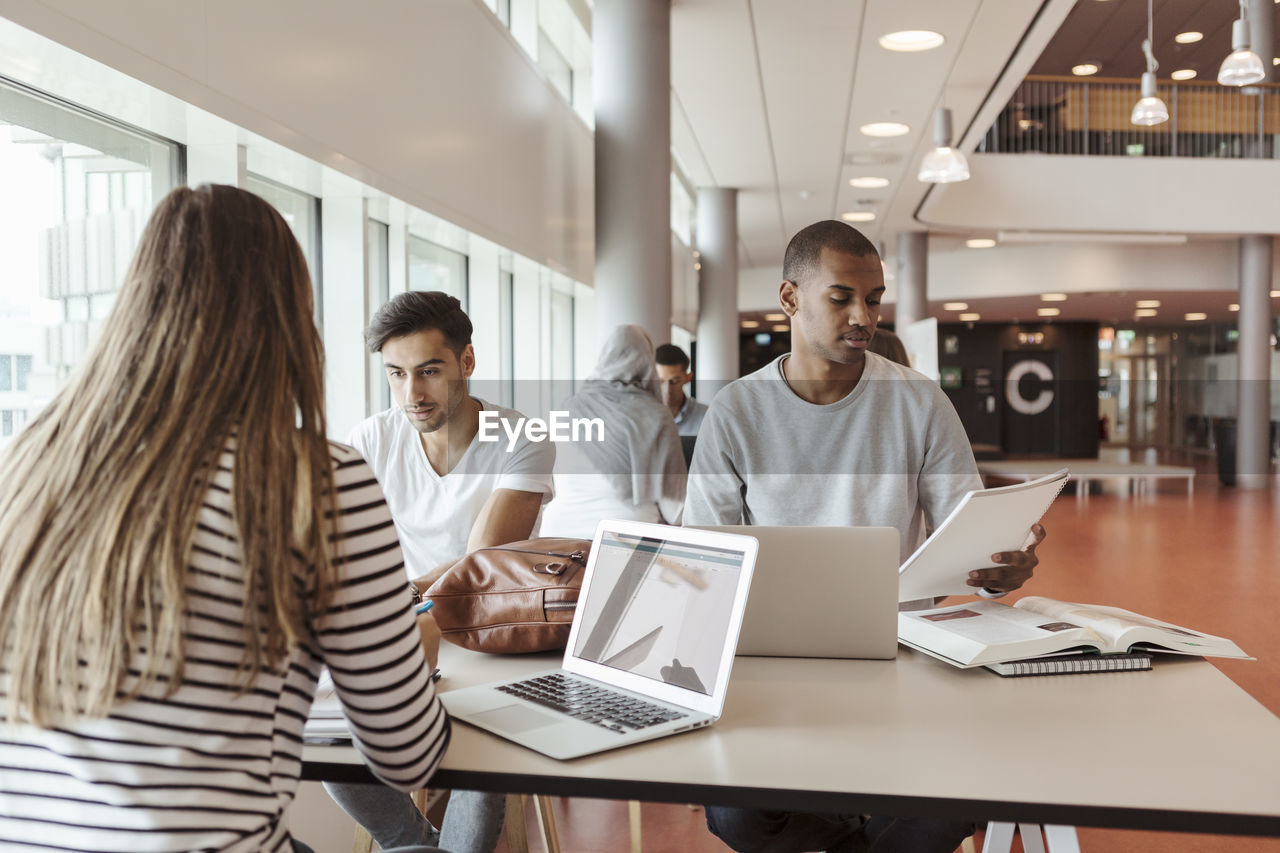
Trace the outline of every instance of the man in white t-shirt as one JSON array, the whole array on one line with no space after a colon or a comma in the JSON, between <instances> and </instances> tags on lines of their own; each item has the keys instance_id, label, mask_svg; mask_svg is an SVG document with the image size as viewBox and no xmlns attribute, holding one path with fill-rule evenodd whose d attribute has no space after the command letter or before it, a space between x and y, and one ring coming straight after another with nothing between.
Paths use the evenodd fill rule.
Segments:
<instances>
[{"instance_id":1,"label":"man in white t-shirt","mask_svg":"<svg viewBox=\"0 0 1280 853\"><path fill-rule=\"evenodd\" d=\"M522 433L512 446L503 430L499 441L479 440L480 411L496 411L500 419L515 424L520 414L469 395L467 381L476 366L471 323L457 299L443 292L412 292L398 295L377 311L364 335L369 352L381 353L394 406L359 423L347 439L365 458L380 483L399 535L407 574L419 591L424 591L459 558L473 549L532 538L543 505L551 499L555 449L550 442L533 443ZM328 784L326 789L345 810L366 828L382 848L438 843L454 853L485 853L495 847L502 827L505 795L454 791L439 842L408 796L379 785Z\"/></svg>"}]
</instances>

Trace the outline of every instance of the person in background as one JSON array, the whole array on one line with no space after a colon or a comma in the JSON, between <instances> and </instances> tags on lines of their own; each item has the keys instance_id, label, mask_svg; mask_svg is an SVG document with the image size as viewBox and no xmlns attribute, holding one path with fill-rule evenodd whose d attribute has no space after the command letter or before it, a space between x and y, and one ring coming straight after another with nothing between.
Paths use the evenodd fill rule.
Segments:
<instances>
[{"instance_id":1,"label":"person in background","mask_svg":"<svg viewBox=\"0 0 1280 853\"><path fill-rule=\"evenodd\" d=\"M399 543L378 482L355 451L326 441L323 356L305 260L286 222L266 201L232 186L175 189L156 207L94 349L0 459L0 775L0 832L7 848L246 851L308 849L289 838L286 810L295 797L301 771L302 731L322 669L328 665L359 749L375 775L400 791L420 788L433 776L449 741L451 726L429 678L441 635L428 615L416 620L404 593Z\"/></svg>"},{"instance_id":2,"label":"person in background","mask_svg":"<svg viewBox=\"0 0 1280 853\"><path fill-rule=\"evenodd\" d=\"M911 366L910 358L902 339L891 330L878 327L867 346L867 352L875 353L897 364L907 367Z\"/></svg>"},{"instance_id":3,"label":"person in background","mask_svg":"<svg viewBox=\"0 0 1280 853\"><path fill-rule=\"evenodd\" d=\"M772 525L893 526L899 531L901 557L909 555L929 527L943 521L967 491L982 487L972 452L958 415L937 383L866 350L876 335L884 283L879 255L864 235L843 222L825 220L799 231L786 248L779 300L791 323L791 351L758 371L728 385L718 393L703 423L693 461L683 523L691 525L761 524ZM975 828L969 821L706 807L708 828L737 851L853 851L951 853ZM1044 528L1032 527L1034 542L1021 551L992 554L993 567L971 571L968 582L978 594L996 598L1021 586L1032 574Z\"/></svg>"},{"instance_id":4,"label":"person in background","mask_svg":"<svg viewBox=\"0 0 1280 853\"><path fill-rule=\"evenodd\" d=\"M405 567L415 592L423 592L464 554L475 549L528 539L534 535L542 505L553 495L554 444L531 442L523 432L512 447L501 429L502 441L479 440L480 412L489 412L514 425L522 415L470 395L467 382L476 365L471 322L456 298L445 293L411 291L394 297L376 312L364 334L368 351L381 354L394 405L360 423L347 438L371 466L385 492L405 550ZM421 814L409 796L376 784L324 783L332 798L383 847L437 842L454 853L488 853L497 846L504 822L506 794L453 790L439 833Z\"/></svg>"},{"instance_id":5,"label":"person in background","mask_svg":"<svg viewBox=\"0 0 1280 853\"><path fill-rule=\"evenodd\" d=\"M542 527L544 535L591 538L599 519L630 519L653 522L677 523L684 503L687 470L675 424L660 400L650 339L640 326L625 325L615 328L602 345L596 365L580 392L567 399L562 407L572 419L599 420L602 440L581 440L561 445L555 476L556 497L546 509ZM597 437L588 428L583 437L590 439Z\"/></svg>"},{"instance_id":6,"label":"person in background","mask_svg":"<svg viewBox=\"0 0 1280 853\"><path fill-rule=\"evenodd\" d=\"M688 355L678 346L668 343L658 347L655 352L656 369L663 401L674 418L679 436L696 436L707 409L706 405L685 394L684 389L693 379Z\"/></svg>"}]
</instances>

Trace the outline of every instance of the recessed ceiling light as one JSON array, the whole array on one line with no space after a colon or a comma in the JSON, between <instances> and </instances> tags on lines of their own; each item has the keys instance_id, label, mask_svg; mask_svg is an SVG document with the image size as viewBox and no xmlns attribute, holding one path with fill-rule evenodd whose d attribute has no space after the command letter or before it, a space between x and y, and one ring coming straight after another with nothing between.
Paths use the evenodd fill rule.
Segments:
<instances>
[{"instance_id":1,"label":"recessed ceiling light","mask_svg":"<svg viewBox=\"0 0 1280 853\"><path fill-rule=\"evenodd\" d=\"M1207 319L1207 314L1199 312L1191 312L1184 315L1185 320L1190 321L1201 321Z\"/></svg>"},{"instance_id":2,"label":"recessed ceiling light","mask_svg":"<svg viewBox=\"0 0 1280 853\"><path fill-rule=\"evenodd\" d=\"M1160 300L1154 299L1150 299L1148 300L1140 300L1136 302L1136 308L1156 308L1160 307Z\"/></svg>"},{"instance_id":3,"label":"recessed ceiling light","mask_svg":"<svg viewBox=\"0 0 1280 853\"><path fill-rule=\"evenodd\" d=\"M1270 298L1280 298L1280 290L1274 290L1270 291Z\"/></svg>"},{"instance_id":4,"label":"recessed ceiling light","mask_svg":"<svg viewBox=\"0 0 1280 853\"><path fill-rule=\"evenodd\" d=\"M887 178L868 176L852 178L849 181L850 186L857 188L870 189L882 188L888 186L890 182Z\"/></svg>"},{"instance_id":5,"label":"recessed ceiling light","mask_svg":"<svg viewBox=\"0 0 1280 853\"><path fill-rule=\"evenodd\" d=\"M946 302L943 306L944 310L951 311L966 311L968 308L968 304L964 302Z\"/></svg>"},{"instance_id":6,"label":"recessed ceiling light","mask_svg":"<svg viewBox=\"0 0 1280 853\"><path fill-rule=\"evenodd\" d=\"M980 249L983 248L990 248L996 246L996 240L989 238L971 238L966 240L966 246L970 248Z\"/></svg>"},{"instance_id":7,"label":"recessed ceiling light","mask_svg":"<svg viewBox=\"0 0 1280 853\"><path fill-rule=\"evenodd\" d=\"M1203 39L1203 33L1196 31L1188 31L1177 34L1174 38L1175 42L1182 44L1189 44L1197 42Z\"/></svg>"},{"instance_id":8,"label":"recessed ceiling light","mask_svg":"<svg viewBox=\"0 0 1280 853\"><path fill-rule=\"evenodd\" d=\"M747 329L754 329L760 327L760 322L753 320L743 320L740 324L742 328Z\"/></svg>"},{"instance_id":9,"label":"recessed ceiling light","mask_svg":"<svg viewBox=\"0 0 1280 853\"><path fill-rule=\"evenodd\" d=\"M764 320L770 322L781 322L787 320L787 315L784 313L774 312L776 313L768 313L762 316Z\"/></svg>"},{"instance_id":10,"label":"recessed ceiling light","mask_svg":"<svg viewBox=\"0 0 1280 853\"><path fill-rule=\"evenodd\" d=\"M1100 70L1100 66L1095 63L1090 62L1078 64L1072 67L1071 71L1074 76L1090 76L1096 74Z\"/></svg>"},{"instance_id":11,"label":"recessed ceiling light","mask_svg":"<svg viewBox=\"0 0 1280 853\"><path fill-rule=\"evenodd\" d=\"M1062 302L1067 300L1068 296L1064 293L1045 293L1040 296L1041 301L1046 302Z\"/></svg>"},{"instance_id":12,"label":"recessed ceiling light","mask_svg":"<svg viewBox=\"0 0 1280 853\"><path fill-rule=\"evenodd\" d=\"M789 326L785 324L780 324L772 326L772 331L777 332L789 332Z\"/></svg>"},{"instance_id":13,"label":"recessed ceiling light","mask_svg":"<svg viewBox=\"0 0 1280 853\"><path fill-rule=\"evenodd\" d=\"M1037 315L1043 317L1055 317L1060 315L1060 309L1052 307L1042 307L1037 309Z\"/></svg>"},{"instance_id":14,"label":"recessed ceiling light","mask_svg":"<svg viewBox=\"0 0 1280 853\"><path fill-rule=\"evenodd\" d=\"M1272 62L1273 66L1280 66L1280 57L1273 57ZM1277 0L1278 3L1280 0Z\"/></svg>"},{"instance_id":15,"label":"recessed ceiling light","mask_svg":"<svg viewBox=\"0 0 1280 853\"><path fill-rule=\"evenodd\" d=\"M1148 309L1138 309L1134 311L1134 316L1139 318L1144 317L1155 317L1159 313L1154 309L1146 308Z\"/></svg>"},{"instance_id":16,"label":"recessed ceiling light","mask_svg":"<svg viewBox=\"0 0 1280 853\"><path fill-rule=\"evenodd\" d=\"M1228 310L1234 312L1239 311L1239 304L1233 303L1228 305Z\"/></svg>"},{"instance_id":17,"label":"recessed ceiling light","mask_svg":"<svg viewBox=\"0 0 1280 853\"><path fill-rule=\"evenodd\" d=\"M1197 72L1193 69L1180 69L1172 72L1170 76L1173 80L1178 80L1178 81L1194 79L1197 75Z\"/></svg>"},{"instance_id":18,"label":"recessed ceiling light","mask_svg":"<svg viewBox=\"0 0 1280 853\"><path fill-rule=\"evenodd\" d=\"M981 315L978 313L963 313L959 315L959 320L963 322L975 322L981 320Z\"/></svg>"},{"instance_id":19,"label":"recessed ceiling light","mask_svg":"<svg viewBox=\"0 0 1280 853\"><path fill-rule=\"evenodd\" d=\"M877 39L880 46L885 49L900 52L918 52L934 49L941 46L945 41L944 35L936 32L927 30L906 30L886 34Z\"/></svg>"},{"instance_id":20,"label":"recessed ceiling light","mask_svg":"<svg viewBox=\"0 0 1280 853\"><path fill-rule=\"evenodd\" d=\"M905 124L897 122L875 122L860 126L860 132L865 135L875 137L894 137L904 135L910 132L910 127Z\"/></svg>"},{"instance_id":21,"label":"recessed ceiling light","mask_svg":"<svg viewBox=\"0 0 1280 853\"><path fill-rule=\"evenodd\" d=\"M876 217L875 213L870 211L853 211L842 214L842 219L847 222L868 222L873 221Z\"/></svg>"}]
</instances>

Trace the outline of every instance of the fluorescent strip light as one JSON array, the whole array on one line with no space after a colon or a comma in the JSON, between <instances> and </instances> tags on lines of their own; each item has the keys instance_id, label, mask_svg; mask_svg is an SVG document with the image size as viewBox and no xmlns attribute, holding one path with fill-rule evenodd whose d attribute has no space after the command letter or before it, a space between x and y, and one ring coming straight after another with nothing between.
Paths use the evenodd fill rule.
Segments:
<instances>
[{"instance_id":1,"label":"fluorescent strip light","mask_svg":"<svg viewBox=\"0 0 1280 853\"><path fill-rule=\"evenodd\" d=\"M754 329L760 327L760 322L753 320L744 320L740 322L740 326L745 329Z\"/></svg>"},{"instance_id":2,"label":"fluorescent strip light","mask_svg":"<svg viewBox=\"0 0 1280 853\"><path fill-rule=\"evenodd\" d=\"M1197 42L1203 39L1203 33L1195 31L1189 31L1177 34L1174 38L1175 42L1182 44L1189 44Z\"/></svg>"},{"instance_id":3,"label":"fluorescent strip light","mask_svg":"<svg viewBox=\"0 0 1280 853\"><path fill-rule=\"evenodd\" d=\"M1145 244L1183 244L1187 242L1187 235L1181 234L1106 232L1000 231L997 236L1001 243L1122 243Z\"/></svg>"},{"instance_id":4,"label":"fluorescent strip light","mask_svg":"<svg viewBox=\"0 0 1280 853\"><path fill-rule=\"evenodd\" d=\"M987 238L972 238L966 240L966 247L977 249L991 248L995 246L997 242L993 239Z\"/></svg>"},{"instance_id":5,"label":"fluorescent strip light","mask_svg":"<svg viewBox=\"0 0 1280 853\"><path fill-rule=\"evenodd\" d=\"M1149 317L1155 317L1159 313L1154 309L1139 309L1134 311L1134 316L1138 318Z\"/></svg>"},{"instance_id":6,"label":"fluorescent strip light","mask_svg":"<svg viewBox=\"0 0 1280 853\"><path fill-rule=\"evenodd\" d=\"M1052 307L1042 307L1037 309L1037 315L1043 317L1055 317L1060 315L1061 313L1060 309Z\"/></svg>"},{"instance_id":7,"label":"fluorescent strip light","mask_svg":"<svg viewBox=\"0 0 1280 853\"><path fill-rule=\"evenodd\" d=\"M1065 302L1068 298L1067 294L1063 293L1045 293L1040 295L1040 300L1044 302Z\"/></svg>"},{"instance_id":8,"label":"fluorescent strip light","mask_svg":"<svg viewBox=\"0 0 1280 853\"><path fill-rule=\"evenodd\" d=\"M851 178L849 181L850 186L857 188L870 189L876 189L885 187L889 185L890 181L886 178L880 177L866 176Z\"/></svg>"},{"instance_id":9,"label":"fluorescent strip light","mask_svg":"<svg viewBox=\"0 0 1280 853\"><path fill-rule=\"evenodd\" d=\"M1150 299L1148 300L1140 300L1136 302L1136 308L1159 308L1161 304L1160 300L1154 299Z\"/></svg>"},{"instance_id":10,"label":"fluorescent strip light","mask_svg":"<svg viewBox=\"0 0 1280 853\"><path fill-rule=\"evenodd\" d=\"M778 313L768 313L762 316L764 320L770 322L782 322L787 319L787 315L784 313Z\"/></svg>"},{"instance_id":11,"label":"fluorescent strip light","mask_svg":"<svg viewBox=\"0 0 1280 853\"><path fill-rule=\"evenodd\" d=\"M789 326L785 324L780 324L772 326L772 331L777 332L789 332Z\"/></svg>"},{"instance_id":12,"label":"fluorescent strip light","mask_svg":"<svg viewBox=\"0 0 1280 853\"><path fill-rule=\"evenodd\" d=\"M841 218L847 222L868 222L873 221L876 217L875 213L870 211L854 211L844 213Z\"/></svg>"},{"instance_id":13,"label":"fluorescent strip light","mask_svg":"<svg viewBox=\"0 0 1280 853\"><path fill-rule=\"evenodd\" d=\"M968 304L964 302L945 302L942 308L947 311L966 311L968 308Z\"/></svg>"},{"instance_id":14,"label":"fluorescent strip light","mask_svg":"<svg viewBox=\"0 0 1280 853\"><path fill-rule=\"evenodd\" d=\"M959 315L959 320L963 322L975 322L981 320L981 315L978 313L963 313Z\"/></svg>"},{"instance_id":15,"label":"fluorescent strip light","mask_svg":"<svg viewBox=\"0 0 1280 853\"><path fill-rule=\"evenodd\" d=\"M1228 305L1228 310L1232 312L1239 312L1239 304L1233 303Z\"/></svg>"},{"instance_id":16,"label":"fluorescent strip light","mask_svg":"<svg viewBox=\"0 0 1280 853\"><path fill-rule=\"evenodd\" d=\"M1201 321L1207 319L1207 314L1199 312L1191 312L1184 315L1185 320L1190 321Z\"/></svg>"}]
</instances>

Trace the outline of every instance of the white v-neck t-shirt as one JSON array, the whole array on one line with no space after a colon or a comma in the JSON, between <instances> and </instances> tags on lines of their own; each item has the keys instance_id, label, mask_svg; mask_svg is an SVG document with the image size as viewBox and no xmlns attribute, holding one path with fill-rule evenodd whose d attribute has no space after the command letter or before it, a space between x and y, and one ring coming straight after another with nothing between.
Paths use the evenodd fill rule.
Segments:
<instances>
[{"instance_id":1,"label":"white v-neck t-shirt","mask_svg":"<svg viewBox=\"0 0 1280 853\"><path fill-rule=\"evenodd\" d=\"M551 442L531 442L522 433L509 452L507 435L499 429L500 440L483 442L476 437L453 469L442 477L431 467L417 431L400 408L395 406L362 421L349 435L348 442L360 452L373 471L383 490L398 532L408 577L417 577L445 561L465 555L472 526L492 493L499 489L541 493L543 506L552 499L555 449ZM485 411L498 411L500 418L514 424L521 414L473 397Z\"/></svg>"}]
</instances>

